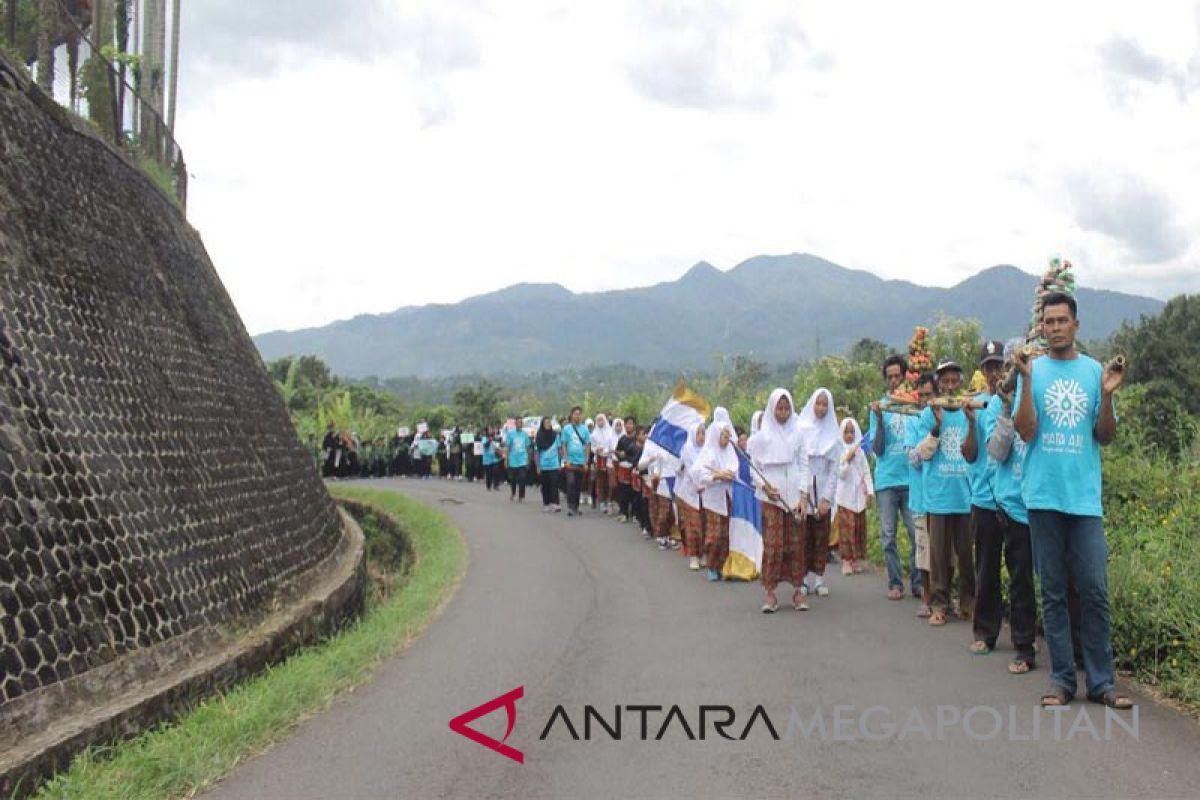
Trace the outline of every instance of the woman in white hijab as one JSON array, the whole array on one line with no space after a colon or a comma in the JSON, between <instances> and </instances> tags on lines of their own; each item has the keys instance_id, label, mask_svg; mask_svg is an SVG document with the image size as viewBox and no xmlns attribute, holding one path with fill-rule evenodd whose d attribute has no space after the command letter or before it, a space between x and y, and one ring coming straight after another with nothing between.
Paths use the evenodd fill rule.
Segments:
<instances>
[{"instance_id":1,"label":"woman in white hijab","mask_svg":"<svg viewBox=\"0 0 1200 800\"><path fill-rule=\"evenodd\" d=\"M800 427L805 436L808 452L811 490L807 491L805 549L808 560L808 572L803 589L823 597L830 593L823 579L830 548L831 511L834 504L837 480L837 462L842 450L841 435L836 418L834 399L828 388L820 387L812 394L800 415Z\"/></svg>"},{"instance_id":2,"label":"woman in white hijab","mask_svg":"<svg viewBox=\"0 0 1200 800\"><path fill-rule=\"evenodd\" d=\"M736 434L727 410L723 407L717 407L714 412L714 420L706 430L704 447L691 471L693 480L703 490L705 539L704 550L708 580L721 581L721 570L729 552L729 517L731 502L730 493L739 465L734 443Z\"/></svg>"},{"instance_id":3,"label":"woman in white hijab","mask_svg":"<svg viewBox=\"0 0 1200 800\"><path fill-rule=\"evenodd\" d=\"M786 389L777 388L771 392L761 418L761 427L751 440L753 459L762 475L756 475L757 495L762 504L763 553L761 579L766 595L762 611L770 614L777 610L776 588L781 581L794 586L793 609L807 611L808 605L802 588L807 567L804 520L811 477L806 439L795 410L791 394Z\"/></svg>"},{"instance_id":4,"label":"woman in white hijab","mask_svg":"<svg viewBox=\"0 0 1200 800\"><path fill-rule=\"evenodd\" d=\"M626 461L624 469L620 467L621 462L616 452L618 443L625 435L624 421L619 417L615 417L611 424L613 431L612 435L614 442L612 454L609 464L609 483L610 503L618 503L618 521L625 522L628 517L628 506L629 502L627 489L629 482L630 465ZM626 477L624 481L620 481L623 473Z\"/></svg>"},{"instance_id":5,"label":"woman in white hijab","mask_svg":"<svg viewBox=\"0 0 1200 800\"><path fill-rule=\"evenodd\" d=\"M869 463L861 446L862 432L854 417L847 417L842 423L844 455L839 458L837 471L838 481L836 492L836 518L840 554L842 559L842 575L860 574L864 570L858 562L865 557L866 541L866 510L874 493L873 481Z\"/></svg>"},{"instance_id":6,"label":"woman in white hijab","mask_svg":"<svg viewBox=\"0 0 1200 800\"><path fill-rule=\"evenodd\" d=\"M683 554L689 558L689 569L697 571L706 564L703 558L703 511L702 490L692 475L692 468L700 457L705 441L705 426L702 421L695 426L681 452L676 483L676 505L679 518L679 523L683 536Z\"/></svg>"},{"instance_id":7,"label":"woman in white hijab","mask_svg":"<svg viewBox=\"0 0 1200 800\"><path fill-rule=\"evenodd\" d=\"M616 447L617 437L613 426L609 423L606 414L597 414L595 418L595 426L591 436L590 446L594 459L593 463L595 500L599 509L607 516L610 512L610 470L612 466L611 459Z\"/></svg>"}]
</instances>

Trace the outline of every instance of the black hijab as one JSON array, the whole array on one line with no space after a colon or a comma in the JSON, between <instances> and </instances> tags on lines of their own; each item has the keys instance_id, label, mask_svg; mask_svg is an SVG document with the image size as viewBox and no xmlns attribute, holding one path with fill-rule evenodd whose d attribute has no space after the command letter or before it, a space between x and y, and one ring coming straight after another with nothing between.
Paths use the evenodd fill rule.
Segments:
<instances>
[{"instance_id":1,"label":"black hijab","mask_svg":"<svg viewBox=\"0 0 1200 800\"><path fill-rule=\"evenodd\" d=\"M539 451L544 451L549 449L555 442L557 435L550 426L551 418L547 416L542 418L536 434L536 446Z\"/></svg>"}]
</instances>

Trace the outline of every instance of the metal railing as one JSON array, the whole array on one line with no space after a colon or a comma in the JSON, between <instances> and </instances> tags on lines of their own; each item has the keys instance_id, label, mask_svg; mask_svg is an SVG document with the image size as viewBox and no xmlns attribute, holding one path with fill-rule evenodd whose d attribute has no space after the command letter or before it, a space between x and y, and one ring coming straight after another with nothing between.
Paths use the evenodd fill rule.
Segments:
<instances>
[{"instance_id":1,"label":"metal railing","mask_svg":"<svg viewBox=\"0 0 1200 800\"><path fill-rule=\"evenodd\" d=\"M138 87L142 84L140 57L119 53L114 45L100 47L91 11L94 4L83 0L35 0L23 3L18 0L0 0L0 40L11 58L18 59L31 71L31 77L57 102L93 124L102 136L131 155L152 181L186 211L188 175L183 153L157 105ZM9 17L9 3L22 12L15 22ZM48 20L43 17L44 8L53 16ZM15 26L17 35L15 41L10 38ZM115 5L107 3L110 14Z\"/></svg>"}]
</instances>

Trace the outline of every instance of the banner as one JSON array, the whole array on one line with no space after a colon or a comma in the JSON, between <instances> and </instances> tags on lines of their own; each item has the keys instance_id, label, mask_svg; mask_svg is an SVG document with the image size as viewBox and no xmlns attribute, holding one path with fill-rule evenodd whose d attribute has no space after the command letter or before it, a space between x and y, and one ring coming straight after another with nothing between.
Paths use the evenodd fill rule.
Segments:
<instances>
[{"instance_id":1,"label":"banner","mask_svg":"<svg viewBox=\"0 0 1200 800\"><path fill-rule=\"evenodd\" d=\"M737 455L739 460L738 479L732 484L729 531L730 552L722 568L722 576L727 579L754 581L761 571L763 550L762 536L761 505L754 491L750 465L745 455L740 450Z\"/></svg>"}]
</instances>

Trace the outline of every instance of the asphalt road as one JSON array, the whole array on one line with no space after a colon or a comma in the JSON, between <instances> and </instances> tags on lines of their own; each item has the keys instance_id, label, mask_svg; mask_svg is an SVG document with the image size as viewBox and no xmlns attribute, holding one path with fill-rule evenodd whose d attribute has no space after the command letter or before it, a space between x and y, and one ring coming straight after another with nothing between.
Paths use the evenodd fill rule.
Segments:
<instances>
[{"instance_id":1,"label":"asphalt road","mask_svg":"<svg viewBox=\"0 0 1200 800\"><path fill-rule=\"evenodd\" d=\"M216 798L604 797L1048 797L1195 798L1200 792L1200 724L1137 693L1136 736L1106 720L1103 707L1078 701L1060 715L1034 708L1046 681L1045 663L1027 677L1007 674L1007 644L988 657L969 654L970 625L956 621L935 630L914 617L915 601L889 602L881 576L830 577L831 596L812 600L812 611L761 615L759 585L709 583L676 553L659 552L632 527L591 513L576 519L540 513L536 494L519 506L476 485L392 480L372 482L439 506L460 526L470 547L469 564L458 594L426 633L380 668L374 679L301 726L289 739L244 765L207 797ZM520 686L525 688L507 744L525 754L520 765L448 729L451 718ZM593 722L590 740L583 740L584 705L594 706L611 726L616 705L624 708L619 741ZM706 712L705 739L699 739L701 705L731 706L736 717L724 740L713 725L725 712ZM505 732L502 708L471 726L499 740ZM573 739L561 718L540 738L560 703L581 739ZM775 740L760 716L741 739L745 726L761 704L780 738ZM679 705L688 730L674 717L660 739L655 739L672 705ZM631 711L637 705L662 706L663 711Z\"/></svg>"}]
</instances>

